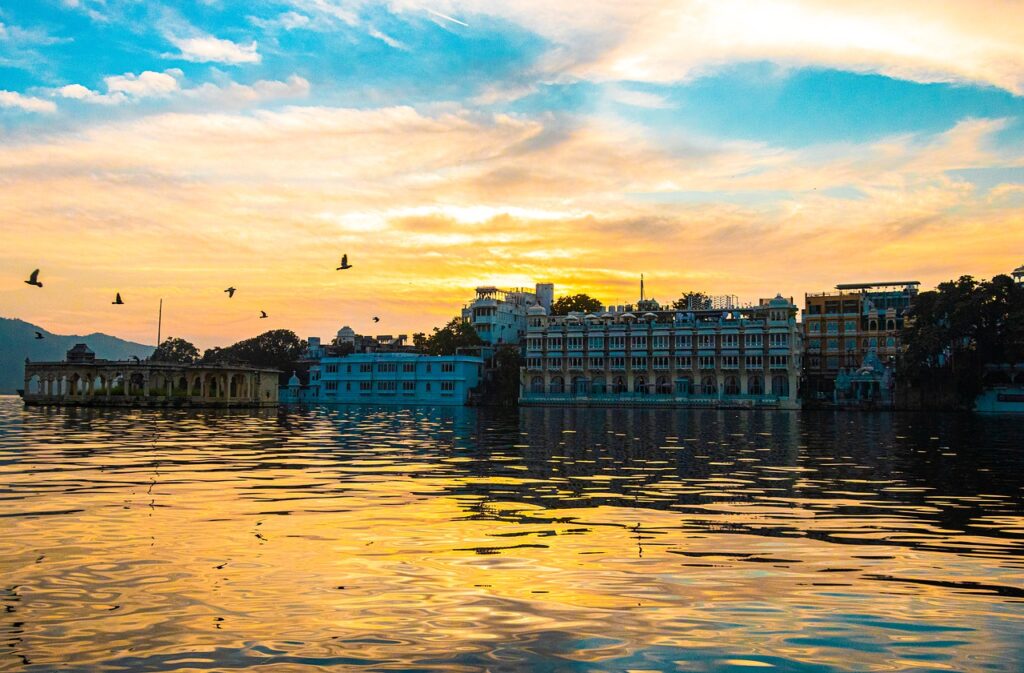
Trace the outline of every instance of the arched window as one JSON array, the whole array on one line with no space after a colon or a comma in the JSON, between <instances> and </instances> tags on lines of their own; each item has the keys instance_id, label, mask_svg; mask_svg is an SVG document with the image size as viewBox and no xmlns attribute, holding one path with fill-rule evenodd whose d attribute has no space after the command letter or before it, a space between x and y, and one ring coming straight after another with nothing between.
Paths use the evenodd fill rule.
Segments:
<instances>
[{"instance_id":1,"label":"arched window","mask_svg":"<svg viewBox=\"0 0 1024 673\"><path fill-rule=\"evenodd\" d=\"M891 319L887 319L886 324L886 330L890 331L895 330L895 320Z\"/></svg>"},{"instance_id":2,"label":"arched window","mask_svg":"<svg viewBox=\"0 0 1024 673\"><path fill-rule=\"evenodd\" d=\"M556 376L551 379L550 388L550 393L560 394L564 392L564 379L560 376Z\"/></svg>"},{"instance_id":3,"label":"arched window","mask_svg":"<svg viewBox=\"0 0 1024 673\"><path fill-rule=\"evenodd\" d=\"M748 378L747 387L747 393L750 395L762 395L764 391L763 388L763 381L761 375L753 375Z\"/></svg>"},{"instance_id":4,"label":"arched window","mask_svg":"<svg viewBox=\"0 0 1024 673\"><path fill-rule=\"evenodd\" d=\"M738 395L740 391L739 383L736 376L731 375L726 377L724 384L724 393L727 395Z\"/></svg>"},{"instance_id":5,"label":"arched window","mask_svg":"<svg viewBox=\"0 0 1024 673\"><path fill-rule=\"evenodd\" d=\"M684 376L683 378L677 379L675 383L676 390L676 394L683 395L690 395L692 388L692 380Z\"/></svg>"},{"instance_id":6,"label":"arched window","mask_svg":"<svg viewBox=\"0 0 1024 673\"><path fill-rule=\"evenodd\" d=\"M717 383L714 376L704 376L702 382L701 391L703 395L717 395Z\"/></svg>"},{"instance_id":7,"label":"arched window","mask_svg":"<svg viewBox=\"0 0 1024 673\"><path fill-rule=\"evenodd\" d=\"M789 386L788 377L781 375L777 375L772 378L772 394L777 397L788 397L789 393Z\"/></svg>"},{"instance_id":8,"label":"arched window","mask_svg":"<svg viewBox=\"0 0 1024 673\"><path fill-rule=\"evenodd\" d=\"M877 331L878 327L878 321L873 319L869 321L869 331Z\"/></svg>"},{"instance_id":9,"label":"arched window","mask_svg":"<svg viewBox=\"0 0 1024 673\"><path fill-rule=\"evenodd\" d=\"M607 392L605 379L602 377L596 377L592 382L591 390L593 394L604 394Z\"/></svg>"},{"instance_id":10,"label":"arched window","mask_svg":"<svg viewBox=\"0 0 1024 673\"><path fill-rule=\"evenodd\" d=\"M641 393L647 393L647 387L645 377L639 375L634 381L634 392Z\"/></svg>"},{"instance_id":11,"label":"arched window","mask_svg":"<svg viewBox=\"0 0 1024 673\"><path fill-rule=\"evenodd\" d=\"M657 394L671 394L672 390L671 385L667 376L658 376L656 384Z\"/></svg>"},{"instance_id":12,"label":"arched window","mask_svg":"<svg viewBox=\"0 0 1024 673\"><path fill-rule=\"evenodd\" d=\"M544 393L544 385L543 378L539 376L534 376L531 381L530 389L532 393Z\"/></svg>"}]
</instances>

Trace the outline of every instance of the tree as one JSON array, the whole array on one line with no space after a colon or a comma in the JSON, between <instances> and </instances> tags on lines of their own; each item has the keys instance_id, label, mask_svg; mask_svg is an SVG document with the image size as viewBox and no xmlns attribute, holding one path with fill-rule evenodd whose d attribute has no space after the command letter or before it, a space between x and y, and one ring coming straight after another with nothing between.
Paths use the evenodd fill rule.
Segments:
<instances>
[{"instance_id":1,"label":"tree","mask_svg":"<svg viewBox=\"0 0 1024 673\"><path fill-rule=\"evenodd\" d=\"M286 382L292 371L305 371L309 368L300 361L307 349L307 344L292 331L284 329L279 329L266 332L255 337L238 342L228 347L208 349L201 360L208 363L241 363L254 366L280 369L282 382Z\"/></svg>"},{"instance_id":2,"label":"tree","mask_svg":"<svg viewBox=\"0 0 1024 673\"><path fill-rule=\"evenodd\" d=\"M413 343L416 348L429 355L455 355L459 349L478 347L485 344L471 325L457 316L442 328L435 327L433 331L429 336L422 333L413 333Z\"/></svg>"},{"instance_id":3,"label":"tree","mask_svg":"<svg viewBox=\"0 0 1024 673\"><path fill-rule=\"evenodd\" d=\"M999 275L988 281L976 281L972 276L963 276L957 280L942 283L933 291L920 293L905 318L902 339L905 349L899 365L899 374L907 381L919 387L928 386L937 381L951 381L956 388L961 403L969 407L982 388L985 365L1024 362L1024 290L1007 275Z\"/></svg>"},{"instance_id":4,"label":"tree","mask_svg":"<svg viewBox=\"0 0 1024 673\"><path fill-rule=\"evenodd\" d=\"M712 301L710 296L702 292L696 291L684 291L679 298L672 303L672 308L678 311L683 311L706 310L712 308Z\"/></svg>"},{"instance_id":5,"label":"tree","mask_svg":"<svg viewBox=\"0 0 1024 673\"><path fill-rule=\"evenodd\" d=\"M571 312L594 313L601 311L603 305L601 301L586 294L578 293L580 294L561 296L552 303L550 315L566 315Z\"/></svg>"},{"instance_id":6,"label":"tree","mask_svg":"<svg viewBox=\"0 0 1024 673\"><path fill-rule=\"evenodd\" d=\"M200 353L197 347L186 340L180 338L168 337L154 351L150 359L154 361L175 363L180 364L190 364L194 363L199 359Z\"/></svg>"}]
</instances>

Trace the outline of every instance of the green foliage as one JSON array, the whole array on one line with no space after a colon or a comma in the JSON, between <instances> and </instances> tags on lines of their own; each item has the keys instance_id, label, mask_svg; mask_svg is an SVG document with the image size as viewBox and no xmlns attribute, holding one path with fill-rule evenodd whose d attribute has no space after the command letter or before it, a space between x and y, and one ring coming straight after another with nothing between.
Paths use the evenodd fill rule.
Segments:
<instances>
[{"instance_id":1,"label":"green foliage","mask_svg":"<svg viewBox=\"0 0 1024 673\"><path fill-rule=\"evenodd\" d=\"M182 364L191 364L199 360L200 353L197 347L190 342L181 338L167 337L154 351L150 359L154 361Z\"/></svg>"},{"instance_id":2,"label":"green foliage","mask_svg":"<svg viewBox=\"0 0 1024 673\"><path fill-rule=\"evenodd\" d=\"M706 310L712 308L710 296L702 292L694 291L684 291L679 298L672 303L672 309L679 311L683 311Z\"/></svg>"},{"instance_id":3,"label":"green foliage","mask_svg":"<svg viewBox=\"0 0 1024 673\"><path fill-rule=\"evenodd\" d=\"M290 377L293 370L304 373L309 368L299 361L306 351L308 345L291 330L279 329L266 332L255 337L238 342L228 347L208 349L203 355L202 363L239 363L262 367L275 368L281 371L280 378L283 384Z\"/></svg>"},{"instance_id":4,"label":"green foliage","mask_svg":"<svg viewBox=\"0 0 1024 673\"><path fill-rule=\"evenodd\" d=\"M566 315L571 312L594 313L601 311L603 305L601 301L586 294L580 294L561 296L552 303L550 315Z\"/></svg>"},{"instance_id":5,"label":"green foliage","mask_svg":"<svg viewBox=\"0 0 1024 673\"><path fill-rule=\"evenodd\" d=\"M470 324L457 317L451 320L444 328L435 328L431 334L417 333L413 334L413 345L425 354L434 355L455 355L459 349L463 349L481 346L485 344Z\"/></svg>"},{"instance_id":6,"label":"green foliage","mask_svg":"<svg viewBox=\"0 0 1024 673\"><path fill-rule=\"evenodd\" d=\"M985 364L1024 362L1024 289L1016 284L1010 276L1000 275L989 281L977 281L969 275L940 284L935 291L921 292L916 299L904 328L902 338L906 349L899 366L900 376L913 385L922 386L940 378L953 379L962 404L968 407L981 389Z\"/></svg>"},{"instance_id":7,"label":"green foliage","mask_svg":"<svg viewBox=\"0 0 1024 673\"><path fill-rule=\"evenodd\" d=\"M484 391L484 398L487 403L506 407L517 406L520 387L520 368L525 364L518 346L504 345L498 348L494 354L492 375Z\"/></svg>"}]
</instances>

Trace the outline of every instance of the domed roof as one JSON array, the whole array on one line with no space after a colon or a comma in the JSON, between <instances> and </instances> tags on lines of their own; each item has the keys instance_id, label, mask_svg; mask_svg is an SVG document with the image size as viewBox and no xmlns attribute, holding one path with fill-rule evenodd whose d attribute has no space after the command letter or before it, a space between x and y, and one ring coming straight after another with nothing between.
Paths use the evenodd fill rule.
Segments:
<instances>
[{"instance_id":1,"label":"domed roof","mask_svg":"<svg viewBox=\"0 0 1024 673\"><path fill-rule=\"evenodd\" d=\"M300 386L301 382L297 376L297 372L293 371L292 375L288 381L288 387L296 386Z\"/></svg>"},{"instance_id":2,"label":"domed roof","mask_svg":"<svg viewBox=\"0 0 1024 673\"><path fill-rule=\"evenodd\" d=\"M770 301L769 305L773 307L790 307L790 302L779 294L774 298Z\"/></svg>"},{"instance_id":3,"label":"domed roof","mask_svg":"<svg viewBox=\"0 0 1024 673\"><path fill-rule=\"evenodd\" d=\"M547 313L546 309L541 305L537 304L532 306L527 309L527 314L537 316L542 315L546 315Z\"/></svg>"},{"instance_id":4,"label":"domed roof","mask_svg":"<svg viewBox=\"0 0 1024 673\"><path fill-rule=\"evenodd\" d=\"M657 315L652 312L648 312L643 315L643 319L647 320L656 319Z\"/></svg>"},{"instance_id":5,"label":"domed roof","mask_svg":"<svg viewBox=\"0 0 1024 673\"><path fill-rule=\"evenodd\" d=\"M355 333L353 329L346 325L339 329L337 333L337 337L354 337Z\"/></svg>"},{"instance_id":6,"label":"domed roof","mask_svg":"<svg viewBox=\"0 0 1024 673\"><path fill-rule=\"evenodd\" d=\"M1017 276L1024 276L1024 265L1022 265L1013 270L1012 275L1016 277Z\"/></svg>"}]
</instances>

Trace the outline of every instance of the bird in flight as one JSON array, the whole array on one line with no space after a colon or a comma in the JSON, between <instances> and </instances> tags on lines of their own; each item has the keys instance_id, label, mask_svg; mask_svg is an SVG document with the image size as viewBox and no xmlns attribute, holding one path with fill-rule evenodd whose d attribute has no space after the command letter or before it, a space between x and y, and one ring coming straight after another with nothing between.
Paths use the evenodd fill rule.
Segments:
<instances>
[{"instance_id":1,"label":"bird in flight","mask_svg":"<svg viewBox=\"0 0 1024 673\"><path fill-rule=\"evenodd\" d=\"M43 334L41 332L37 331L35 331L35 339L39 340L44 338Z\"/></svg>"},{"instance_id":2,"label":"bird in flight","mask_svg":"<svg viewBox=\"0 0 1024 673\"><path fill-rule=\"evenodd\" d=\"M230 287L226 289L225 288L224 292L228 293L229 297L231 299L236 291L236 288L232 287Z\"/></svg>"},{"instance_id":3,"label":"bird in flight","mask_svg":"<svg viewBox=\"0 0 1024 673\"><path fill-rule=\"evenodd\" d=\"M37 269L30 274L30 278L24 282L27 284L32 285L38 287L44 287L42 283L38 281L38 276L41 270Z\"/></svg>"},{"instance_id":4,"label":"bird in flight","mask_svg":"<svg viewBox=\"0 0 1024 673\"><path fill-rule=\"evenodd\" d=\"M372 320L376 323L380 321L380 318L377 316L373 316Z\"/></svg>"},{"instance_id":5,"label":"bird in flight","mask_svg":"<svg viewBox=\"0 0 1024 673\"><path fill-rule=\"evenodd\" d=\"M353 267L348 263L347 258L347 254L343 254L341 261L341 265L335 270L345 270Z\"/></svg>"},{"instance_id":6,"label":"bird in flight","mask_svg":"<svg viewBox=\"0 0 1024 673\"><path fill-rule=\"evenodd\" d=\"M261 311L260 319L264 319L269 317L268 316L266 312L262 310Z\"/></svg>"},{"instance_id":7,"label":"bird in flight","mask_svg":"<svg viewBox=\"0 0 1024 673\"><path fill-rule=\"evenodd\" d=\"M116 295L115 301L111 303L115 305L120 305L124 304L124 303L119 292Z\"/></svg>"}]
</instances>

